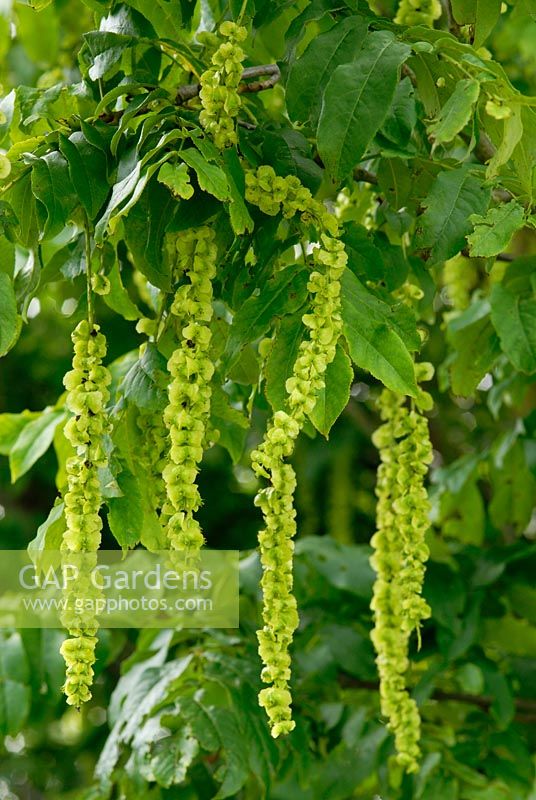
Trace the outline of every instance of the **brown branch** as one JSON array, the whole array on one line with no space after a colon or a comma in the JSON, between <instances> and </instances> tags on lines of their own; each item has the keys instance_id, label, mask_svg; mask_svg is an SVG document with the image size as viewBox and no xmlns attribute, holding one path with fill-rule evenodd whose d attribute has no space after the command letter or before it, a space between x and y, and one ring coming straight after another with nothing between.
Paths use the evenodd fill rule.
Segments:
<instances>
[{"instance_id":1,"label":"brown branch","mask_svg":"<svg viewBox=\"0 0 536 800\"><path fill-rule=\"evenodd\" d=\"M378 181L377 176L369 171L363 168L355 168L353 175L354 180L358 182L366 182L373 185L377 185Z\"/></svg>"},{"instance_id":2,"label":"brown branch","mask_svg":"<svg viewBox=\"0 0 536 800\"><path fill-rule=\"evenodd\" d=\"M509 253L503 252L505 253L500 253L495 256L495 260L503 262L513 262L517 257L515 254ZM464 248L461 252L462 255L469 258L472 258L468 248Z\"/></svg>"},{"instance_id":3,"label":"brown branch","mask_svg":"<svg viewBox=\"0 0 536 800\"><path fill-rule=\"evenodd\" d=\"M473 705L488 712L494 701L493 697L469 694L461 692L452 692L439 689L435 689L431 695L431 699L450 702L457 702L465 704ZM521 713L515 717L524 721L536 721L536 702L525 698L514 698L514 702L515 708ZM375 681L367 681L355 679L350 676L342 673L339 677L339 682L342 686L373 691L378 691L379 687L379 683Z\"/></svg>"},{"instance_id":4,"label":"brown branch","mask_svg":"<svg viewBox=\"0 0 536 800\"><path fill-rule=\"evenodd\" d=\"M446 15L448 27L451 34L457 38L459 38L461 31L460 27L456 21L453 14L451 0L442 0L442 4L444 12Z\"/></svg>"},{"instance_id":5,"label":"brown branch","mask_svg":"<svg viewBox=\"0 0 536 800\"><path fill-rule=\"evenodd\" d=\"M245 68L242 74L242 82L238 89L239 93L251 93L263 91L274 87L276 83L280 80L281 74L279 68L276 64L268 64ZM202 86L198 83L180 86L177 92L176 101L179 105L199 95ZM264 80L247 82L254 78L258 78L266 76Z\"/></svg>"}]
</instances>

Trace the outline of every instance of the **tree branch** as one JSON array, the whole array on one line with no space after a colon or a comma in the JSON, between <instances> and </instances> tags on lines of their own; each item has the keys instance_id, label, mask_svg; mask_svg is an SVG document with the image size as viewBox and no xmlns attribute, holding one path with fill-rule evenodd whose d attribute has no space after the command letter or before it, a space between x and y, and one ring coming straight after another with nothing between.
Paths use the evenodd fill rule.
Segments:
<instances>
[{"instance_id":1,"label":"tree branch","mask_svg":"<svg viewBox=\"0 0 536 800\"><path fill-rule=\"evenodd\" d=\"M356 168L353 173L353 177L356 182L366 182L373 185L377 185L378 181L377 176L369 171L363 168Z\"/></svg>"},{"instance_id":2,"label":"tree branch","mask_svg":"<svg viewBox=\"0 0 536 800\"><path fill-rule=\"evenodd\" d=\"M455 702L472 705L479 708L488 712L494 701L493 697L469 694L461 692L453 692L437 689L431 694L431 699L442 701ZM536 721L536 702L523 698L514 698L515 709L521 713L515 717L519 717L520 721ZM379 683L375 681L369 681L359 680L342 673L339 677L339 682L342 686L373 691L378 691L379 687Z\"/></svg>"},{"instance_id":3,"label":"tree branch","mask_svg":"<svg viewBox=\"0 0 536 800\"><path fill-rule=\"evenodd\" d=\"M239 93L254 93L266 90L274 87L281 77L279 67L275 64L268 64L245 68L242 74L242 82L238 88ZM177 92L176 101L179 105L199 95L201 88L200 83L180 86ZM266 79L258 81L252 81L250 79L264 77Z\"/></svg>"}]
</instances>

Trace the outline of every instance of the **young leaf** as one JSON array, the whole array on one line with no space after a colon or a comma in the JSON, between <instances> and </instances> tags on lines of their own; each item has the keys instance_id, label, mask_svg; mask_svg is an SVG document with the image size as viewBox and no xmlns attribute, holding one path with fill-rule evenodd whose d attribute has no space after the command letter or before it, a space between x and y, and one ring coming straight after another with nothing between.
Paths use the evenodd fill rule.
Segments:
<instances>
[{"instance_id":1,"label":"young leaf","mask_svg":"<svg viewBox=\"0 0 536 800\"><path fill-rule=\"evenodd\" d=\"M187 199L193 196L194 190L190 183L187 166L183 163L179 164L172 164L168 162L161 166L157 176L159 182L167 186L176 197Z\"/></svg>"},{"instance_id":2,"label":"young leaf","mask_svg":"<svg viewBox=\"0 0 536 800\"><path fill-rule=\"evenodd\" d=\"M214 164L209 163L197 149L190 148L181 151L180 155L184 162L195 171L201 189L211 194L220 200L225 200L229 198L229 186L225 173L221 168Z\"/></svg>"},{"instance_id":3,"label":"young leaf","mask_svg":"<svg viewBox=\"0 0 536 800\"><path fill-rule=\"evenodd\" d=\"M488 206L491 191L484 186L478 171L472 165L465 165L456 169L441 172L436 178L428 195L423 203L426 209L424 213L417 221L415 246L420 249L429 250L428 259L430 265L447 260L461 251L465 243L465 237L471 231L470 214L483 214Z\"/></svg>"},{"instance_id":4,"label":"young leaf","mask_svg":"<svg viewBox=\"0 0 536 800\"><path fill-rule=\"evenodd\" d=\"M396 89L400 68L411 52L409 46L397 41L391 32L379 31L367 36L358 57L353 63L339 66L333 73L326 88L318 129L318 149L326 167L334 178L339 181L346 176L365 154L368 144L384 122Z\"/></svg>"},{"instance_id":5,"label":"young leaf","mask_svg":"<svg viewBox=\"0 0 536 800\"><path fill-rule=\"evenodd\" d=\"M418 391L415 379L413 362L407 348L399 334L395 313L392 308L367 291L354 274L347 270L342 277L342 315L344 326L344 333L347 340L351 357L357 366L368 371L386 386L396 392L415 397Z\"/></svg>"},{"instance_id":6,"label":"young leaf","mask_svg":"<svg viewBox=\"0 0 536 800\"><path fill-rule=\"evenodd\" d=\"M496 255L507 248L514 233L522 227L524 220L524 208L514 200L490 209L485 216L472 215L469 220L474 226L474 230L467 238L469 245L470 255L474 257L491 257Z\"/></svg>"},{"instance_id":7,"label":"young leaf","mask_svg":"<svg viewBox=\"0 0 536 800\"><path fill-rule=\"evenodd\" d=\"M352 62L357 55L365 37L367 27L365 22L361 17L351 16L337 23L327 32L319 35L312 40L301 57L292 62L285 89L287 108L292 120L304 122L311 120L316 125L321 108L323 92L336 66Z\"/></svg>"},{"instance_id":8,"label":"young leaf","mask_svg":"<svg viewBox=\"0 0 536 800\"><path fill-rule=\"evenodd\" d=\"M428 133L434 144L434 149L437 145L450 142L469 122L480 93L480 83L473 79L466 79L458 82L455 89L441 110L437 118L428 128Z\"/></svg>"},{"instance_id":9,"label":"young leaf","mask_svg":"<svg viewBox=\"0 0 536 800\"><path fill-rule=\"evenodd\" d=\"M328 365L325 376L325 386L318 394L315 407L309 416L315 428L327 438L332 427L348 403L350 395L350 389L353 379L354 373L351 361L343 347L338 344L335 359Z\"/></svg>"}]
</instances>

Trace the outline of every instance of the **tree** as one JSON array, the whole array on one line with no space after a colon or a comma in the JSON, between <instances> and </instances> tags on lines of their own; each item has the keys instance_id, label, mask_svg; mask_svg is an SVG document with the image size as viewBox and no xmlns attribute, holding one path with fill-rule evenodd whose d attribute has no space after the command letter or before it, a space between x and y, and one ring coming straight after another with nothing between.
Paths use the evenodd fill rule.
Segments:
<instances>
[{"instance_id":1,"label":"tree","mask_svg":"<svg viewBox=\"0 0 536 800\"><path fill-rule=\"evenodd\" d=\"M6 629L0 643L0 730L5 737L7 790L22 798L219 798L529 800L535 796L532 724L536 714L536 596L534 586L536 303L534 233L536 4L532 2L332 2L136 0L39 0L15 3L0 19L5 91L0 103L1 191L0 355L4 356L0 442L15 487L5 490L4 548L29 546L34 559L59 546L93 564L98 548L168 550L184 564L195 564L202 547L242 550L239 629L98 630L96 619L64 618L67 632Z\"/></svg>"}]
</instances>

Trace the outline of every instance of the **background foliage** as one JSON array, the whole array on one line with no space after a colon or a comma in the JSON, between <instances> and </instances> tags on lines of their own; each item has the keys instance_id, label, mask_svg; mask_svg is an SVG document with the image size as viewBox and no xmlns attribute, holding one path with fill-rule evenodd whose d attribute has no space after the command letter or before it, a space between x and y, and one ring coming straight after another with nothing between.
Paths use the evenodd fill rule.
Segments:
<instances>
[{"instance_id":1,"label":"background foliage","mask_svg":"<svg viewBox=\"0 0 536 800\"><path fill-rule=\"evenodd\" d=\"M257 487L246 452L261 438L269 409L281 405L285 366L300 334L299 249L289 248L289 235L242 202L241 166L233 149L222 160L196 144L198 105L177 98L177 87L195 82L214 45L203 32L241 11L241 2L37 0L0 5L1 110L0 143L13 166L2 182L0 285L1 412L0 426L1 543L4 548L27 547L55 501L57 467L63 463L61 380L71 362L69 332L85 311L82 214L92 220L113 291L98 301L97 314L108 339L115 388L134 407L159 407L157 379L173 342L149 346L140 358L136 319L155 316L155 293L139 276L165 291L170 276L162 237L215 217L225 257L219 274L220 398L213 413L224 435L203 461L201 521L210 547L243 549L240 630L200 632L101 632L95 700L80 714L64 707L59 632L3 632L0 650L0 795L9 798L288 798L308 800L381 797L453 800L524 800L534 797L534 726L536 707L535 479L536 261L534 240L536 9L531 0L505 4L455 0L433 29L394 27L394 2L247 0L247 66L278 62L283 78L270 90L248 94L241 116L240 153L250 164L269 163L281 174L294 174L341 214L351 273L345 283L345 327L354 374L342 357L327 386L325 410L299 441L293 464L298 472L296 589L302 622L294 646L294 698L297 728L287 740L273 743L256 700L259 667L254 633L259 621L259 565L253 551L260 517L252 502ZM376 453L369 439L378 422L374 404L380 381L411 395L414 383L409 355L420 347L416 320L401 302L400 288L408 277L425 291L417 312L427 336L421 353L438 367L430 423L435 455L430 487L433 515L425 595L433 610L410 676L423 716L424 763L418 776L404 778L394 765L392 742L379 715L374 658L369 640L372 575L368 542L374 530ZM148 523L141 489L125 464L113 478L117 525L109 516L104 546L134 546ZM182 202L158 179L160 162L174 152L178 121L193 133L184 156L195 195ZM46 524L37 532L36 548L57 542L58 526ZM266 363L259 357L257 343L265 335L276 335Z\"/></svg>"}]
</instances>

